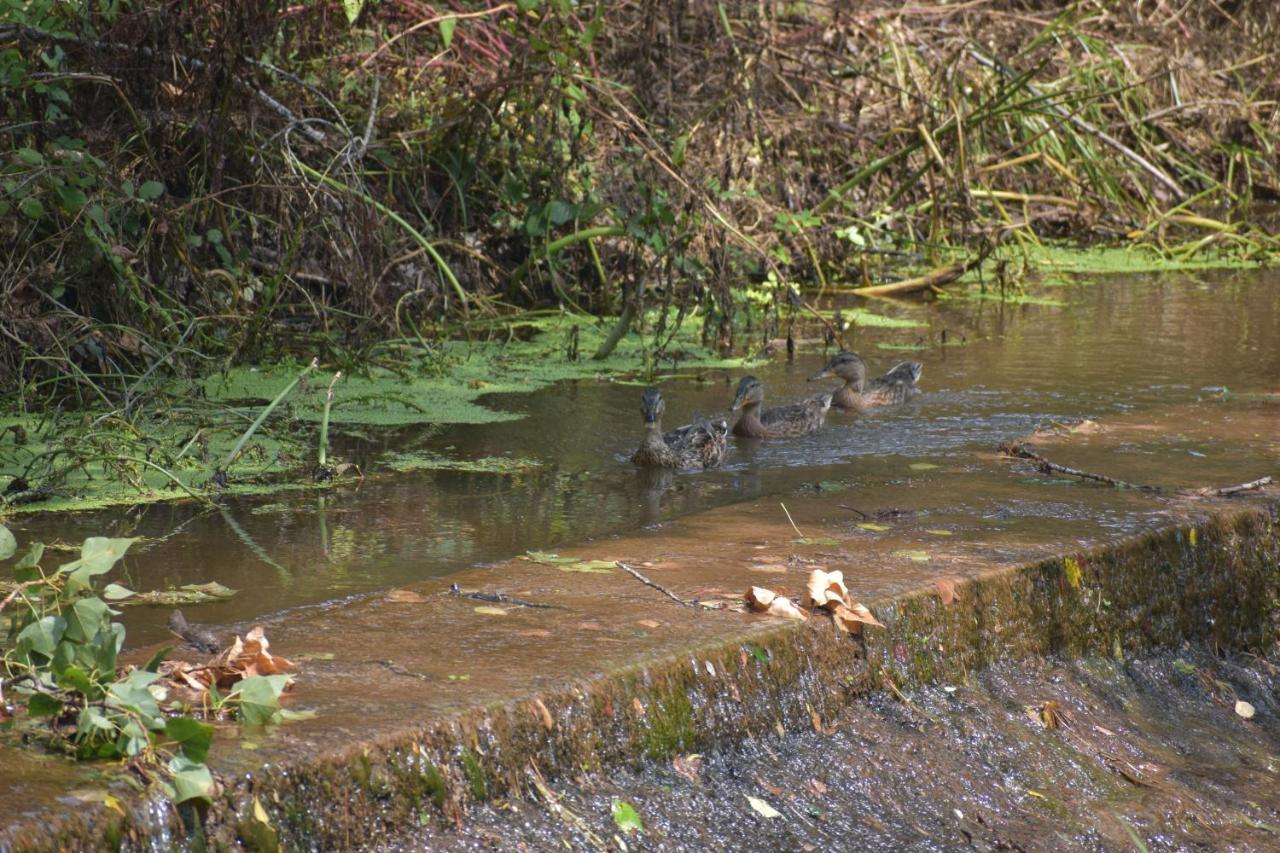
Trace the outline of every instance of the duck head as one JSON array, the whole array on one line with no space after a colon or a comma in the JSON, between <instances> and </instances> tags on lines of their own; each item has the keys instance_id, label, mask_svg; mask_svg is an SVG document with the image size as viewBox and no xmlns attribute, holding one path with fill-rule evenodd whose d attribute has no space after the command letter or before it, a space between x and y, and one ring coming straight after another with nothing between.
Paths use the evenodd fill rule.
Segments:
<instances>
[{"instance_id":1,"label":"duck head","mask_svg":"<svg viewBox=\"0 0 1280 853\"><path fill-rule=\"evenodd\" d=\"M856 387L860 390L866 382L866 364L857 354L847 351L842 351L832 358L822 370L810 377L809 382L831 377L837 377Z\"/></svg>"},{"instance_id":2,"label":"duck head","mask_svg":"<svg viewBox=\"0 0 1280 853\"><path fill-rule=\"evenodd\" d=\"M746 376L741 379L737 387L730 411L734 411L750 405L757 405L763 402L764 394L762 385L754 376Z\"/></svg>"},{"instance_id":3,"label":"duck head","mask_svg":"<svg viewBox=\"0 0 1280 853\"><path fill-rule=\"evenodd\" d=\"M642 397L642 412L646 426L659 424L665 411L665 401L657 388L647 388Z\"/></svg>"}]
</instances>

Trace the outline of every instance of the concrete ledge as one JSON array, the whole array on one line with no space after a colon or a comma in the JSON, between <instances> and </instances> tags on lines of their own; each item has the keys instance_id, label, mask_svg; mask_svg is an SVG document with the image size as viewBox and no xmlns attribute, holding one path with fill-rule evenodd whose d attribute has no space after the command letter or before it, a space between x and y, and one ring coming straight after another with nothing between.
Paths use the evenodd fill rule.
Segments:
<instances>
[{"instance_id":1,"label":"concrete ledge","mask_svg":"<svg viewBox=\"0 0 1280 853\"><path fill-rule=\"evenodd\" d=\"M160 801L124 800L121 813L93 804L71 809L50 802L48 810L0 828L0 850L83 848L167 849L200 836L213 848L349 848L426 820L463 821L469 803L522 792L538 774L548 778L705 749L718 742L811 726L813 712L826 718L887 678L900 685L953 677L1002 659L1049 654L1104 653L1125 656L1192 638L1207 638L1225 647L1252 648L1274 642L1280 622L1280 504L1274 491L1244 505L1218 504L1212 513L1088 550L999 567L956 580L950 605L933 583L869 603L887 629L868 629L861 639L837 633L825 618L790 624L732 614L681 612L670 637L633 656L584 652L575 668L586 673L503 700L481 699L444 713L437 702L421 719L413 719L413 691L401 688L409 704L385 710L383 723L360 728L347 718L331 716L307 748L238 750L216 745L212 756L225 788L207 814L180 816Z\"/></svg>"}]
</instances>

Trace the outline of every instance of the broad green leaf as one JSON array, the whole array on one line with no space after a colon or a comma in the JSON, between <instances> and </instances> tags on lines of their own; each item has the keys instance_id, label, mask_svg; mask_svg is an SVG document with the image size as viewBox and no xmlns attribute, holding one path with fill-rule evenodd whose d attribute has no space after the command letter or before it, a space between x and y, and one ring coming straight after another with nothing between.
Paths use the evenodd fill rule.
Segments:
<instances>
[{"instance_id":1,"label":"broad green leaf","mask_svg":"<svg viewBox=\"0 0 1280 853\"><path fill-rule=\"evenodd\" d=\"M143 668L146 672L157 672L160 664L164 661L175 646L170 645L162 648L153 654Z\"/></svg>"},{"instance_id":2,"label":"broad green leaf","mask_svg":"<svg viewBox=\"0 0 1280 853\"><path fill-rule=\"evenodd\" d=\"M574 563L578 562L578 558L574 557L562 557L556 554L538 551L527 551L525 557L534 562L545 564L561 564Z\"/></svg>"},{"instance_id":3,"label":"broad green leaf","mask_svg":"<svg viewBox=\"0 0 1280 853\"><path fill-rule=\"evenodd\" d=\"M620 799L614 799L612 806L612 815L616 826L625 834L639 833L643 835L644 829L641 819L636 809L629 803Z\"/></svg>"},{"instance_id":4,"label":"broad green leaf","mask_svg":"<svg viewBox=\"0 0 1280 853\"><path fill-rule=\"evenodd\" d=\"M547 215L552 225L557 226L561 225L573 219L576 213L576 208L570 203L560 200L554 200L547 207Z\"/></svg>"},{"instance_id":5,"label":"broad green leaf","mask_svg":"<svg viewBox=\"0 0 1280 853\"><path fill-rule=\"evenodd\" d=\"M97 735L114 731L115 725L95 706L86 706L79 715L77 721L77 736L82 740L91 738Z\"/></svg>"},{"instance_id":6,"label":"broad green leaf","mask_svg":"<svg viewBox=\"0 0 1280 853\"><path fill-rule=\"evenodd\" d=\"M63 186L57 188L56 193L59 203L65 211L73 214L79 211L88 201L87 195L81 189L71 186Z\"/></svg>"},{"instance_id":7,"label":"broad green leaf","mask_svg":"<svg viewBox=\"0 0 1280 853\"><path fill-rule=\"evenodd\" d=\"M45 206L37 199L33 197L29 197L22 200L19 204L19 209L23 215L32 220L38 220L45 214Z\"/></svg>"},{"instance_id":8,"label":"broad green leaf","mask_svg":"<svg viewBox=\"0 0 1280 853\"><path fill-rule=\"evenodd\" d=\"M882 532L890 530L892 528L887 525L871 522L862 522L857 525L859 528L874 532Z\"/></svg>"},{"instance_id":9,"label":"broad green leaf","mask_svg":"<svg viewBox=\"0 0 1280 853\"><path fill-rule=\"evenodd\" d=\"M133 670L126 677L111 684L108 689L107 704L133 711L143 719L149 728L163 729L165 724L161 716L157 698L148 687L159 678L158 674L141 670Z\"/></svg>"},{"instance_id":10,"label":"broad green leaf","mask_svg":"<svg viewBox=\"0 0 1280 853\"><path fill-rule=\"evenodd\" d=\"M38 653L48 658L52 657L66 629L66 621L60 616L50 615L28 625L17 636L15 642L19 651L33 652Z\"/></svg>"},{"instance_id":11,"label":"broad green leaf","mask_svg":"<svg viewBox=\"0 0 1280 853\"><path fill-rule=\"evenodd\" d=\"M14 578L20 583L40 578L39 563L43 555L45 545L40 542L34 542L30 547L25 555L14 566Z\"/></svg>"},{"instance_id":12,"label":"broad green leaf","mask_svg":"<svg viewBox=\"0 0 1280 853\"><path fill-rule=\"evenodd\" d=\"M188 717L175 717L167 720L165 730L167 736L180 744L182 755L194 763L203 764L207 756L214 732L214 727Z\"/></svg>"},{"instance_id":13,"label":"broad green leaf","mask_svg":"<svg viewBox=\"0 0 1280 853\"><path fill-rule=\"evenodd\" d=\"M447 49L450 47L454 32L457 23L457 19L452 17L446 17L439 22L440 34L443 47Z\"/></svg>"},{"instance_id":14,"label":"broad green leaf","mask_svg":"<svg viewBox=\"0 0 1280 853\"><path fill-rule=\"evenodd\" d=\"M25 147L18 149L16 153L19 160L21 160L24 164L32 166L41 166L44 162L43 155L34 149Z\"/></svg>"},{"instance_id":15,"label":"broad green leaf","mask_svg":"<svg viewBox=\"0 0 1280 853\"><path fill-rule=\"evenodd\" d=\"M34 717L42 717L55 716L61 713L64 703L57 699L42 693L34 693L28 701L27 705L28 713Z\"/></svg>"},{"instance_id":16,"label":"broad green leaf","mask_svg":"<svg viewBox=\"0 0 1280 853\"><path fill-rule=\"evenodd\" d=\"M145 201L150 201L160 197L165 191L164 185L160 182L152 180L142 183L139 187L137 193L138 198Z\"/></svg>"},{"instance_id":17,"label":"broad green leaf","mask_svg":"<svg viewBox=\"0 0 1280 853\"><path fill-rule=\"evenodd\" d=\"M12 557L17 551L17 544L16 539L11 531L4 525L0 523L0 560L6 560Z\"/></svg>"},{"instance_id":18,"label":"broad green leaf","mask_svg":"<svg viewBox=\"0 0 1280 853\"><path fill-rule=\"evenodd\" d=\"M132 757L142 754L150 747L151 743L148 733L135 718L126 718L120 728L120 734L116 741L116 748L122 755Z\"/></svg>"},{"instance_id":19,"label":"broad green leaf","mask_svg":"<svg viewBox=\"0 0 1280 853\"><path fill-rule=\"evenodd\" d=\"M288 675L274 675L272 676L253 676L236 683L230 694L238 698L240 717L243 722L250 725L268 725L281 720L279 697L290 680Z\"/></svg>"},{"instance_id":20,"label":"broad green leaf","mask_svg":"<svg viewBox=\"0 0 1280 853\"><path fill-rule=\"evenodd\" d=\"M125 639L125 627L119 623L114 623L109 626L105 636L92 646L94 654L94 665L101 673L114 673L116 669L116 659Z\"/></svg>"},{"instance_id":21,"label":"broad green leaf","mask_svg":"<svg viewBox=\"0 0 1280 853\"><path fill-rule=\"evenodd\" d=\"M74 642L89 643L99 632L109 619L109 608L100 598L78 598L68 612L66 637Z\"/></svg>"},{"instance_id":22,"label":"broad green leaf","mask_svg":"<svg viewBox=\"0 0 1280 853\"><path fill-rule=\"evenodd\" d=\"M349 25L355 24L361 13L364 5L364 0L343 0L343 6Z\"/></svg>"},{"instance_id":23,"label":"broad green leaf","mask_svg":"<svg viewBox=\"0 0 1280 853\"><path fill-rule=\"evenodd\" d=\"M92 700L100 698L101 691L81 668L74 666L66 666L58 676L58 684L65 688L75 690Z\"/></svg>"},{"instance_id":24,"label":"broad green leaf","mask_svg":"<svg viewBox=\"0 0 1280 853\"><path fill-rule=\"evenodd\" d=\"M86 539L82 546L80 559L60 567L58 572L70 572L69 578L76 584L88 586L91 577L108 572L125 553L136 538L119 538L91 537Z\"/></svg>"},{"instance_id":25,"label":"broad green leaf","mask_svg":"<svg viewBox=\"0 0 1280 853\"><path fill-rule=\"evenodd\" d=\"M104 599L111 601L120 601L135 596L136 593L118 584L112 583L103 588L102 595Z\"/></svg>"}]
</instances>

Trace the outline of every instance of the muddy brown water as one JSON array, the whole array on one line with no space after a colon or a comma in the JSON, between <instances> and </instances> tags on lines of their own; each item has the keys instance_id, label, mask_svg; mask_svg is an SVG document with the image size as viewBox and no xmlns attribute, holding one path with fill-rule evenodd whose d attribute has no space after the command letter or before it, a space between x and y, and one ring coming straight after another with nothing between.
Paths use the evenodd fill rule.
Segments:
<instances>
[{"instance_id":1,"label":"muddy brown water","mask_svg":"<svg viewBox=\"0 0 1280 853\"><path fill-rule=\"evenodd\" d=\"M510 455L536 460L540 466L522 474L435 472L371 481L325 494L228 501L220 512L180 504L13 520L18 537L76 541L83 535L136 535L154 540L130 554L122 581L140 591L215 580L242 592L229 602L198 608L201 621L238 624L298 607L331 606L359 595L540 549L550 550L656 526L709 508L836 483L851 492L832 496L832 502L882 508L878 491L922 474L911 465L964 466L972 456L1045 425L1085 418L1129 421L1126 440L1076 454L1073 465L1094 465L1132 480L1172 483L1250 480L1276 459L1275 392L1280 391L1280 287L1275 271L1115 277L1035 290L1037 304L957 297L931 305L871 303L873 311L921 325L912 329L856 328L853 343L878 370L909 357L924 362L923 396L911 404L860 418L832 414L827 430L800 440L737 446L722 470L697 474L639 473L625 461L639 434L637 385L603 381L568 383L538 394L493 399L491 405L523 413L519 421L375 439L394 448L413 447L465 458ZM738 373L678 371L685 378L663 382L670 422L725 409ZM1050 487L990 511L1009 520L1039 518L1044 524L1080 523L1119 530L1136 520L1062 505ZM822 351L801 351L792 364L778 358L752 369L765 382L769 402L786 402L816 390L804 380L825 361ZM129 609L130 645L162 639L167 610ZM947 482L947 499L960 507L984 487ZM1219 441L1187 428L1187 417L1216 425ZM919 351L885 348L919 344Z\"/></svg>"}]
</instances>

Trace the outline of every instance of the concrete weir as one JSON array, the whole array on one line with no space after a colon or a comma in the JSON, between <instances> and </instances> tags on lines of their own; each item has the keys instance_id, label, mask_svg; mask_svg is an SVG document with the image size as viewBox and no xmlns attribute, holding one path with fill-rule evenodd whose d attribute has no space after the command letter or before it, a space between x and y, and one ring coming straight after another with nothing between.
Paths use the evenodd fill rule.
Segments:
<instances>
[{"instance_id":1,"label":"concrete weir","mask_svg":"<svg viewBox=\"0 0 1280 853\"><path fill-rule=\"evenodd\" d=\"M303 663L293 705L317 710L317 717L268 733L226 732L210 755L223 789L207 812L180 814L160 802L113 788L114 799L81 797L74 808L47 791L20 801L12 789L5 796L0 850L116 848L166 849L186 843L220 849L351 848L432 820L465 823L468 807L479 800L516 795L542 780L704 749L717 742L809 727L891 680L898 689L974 671L997 660L1042 655L1104 654L1126 657L1187 639L1206 638L1225 648L1262 648L1275 642L1280 616L1280 494L1271 489L1245 499L1202 501L1169 510L1142 533L1080 549L1051 541L988 560L955 561L956 571L860 595L884 625L851 638L820 616L803 623L683 607L619 573L571 575L533 561L517 561L452 577L465 587L494 585L556 606L544 610L516 609L481 620L472 600L448 594L442 581L413 588L417 596L389 596L284 618L267 627L281 653L333 652ZM688 574L655 562L649 573L684 595L699 590L736 591L761 579L743 568L770 538L788 533L756 524L754 541L721 537L716 561ZM713 513L687 533L696 540L730 517ZM608 542L615 556L643 544L639 539ZM67 775L67 792L86 787L85 777ZM794 575L779 584L800 589ZM803 500L792 511L803 519Z\"/></svg>"}]
</instances>

